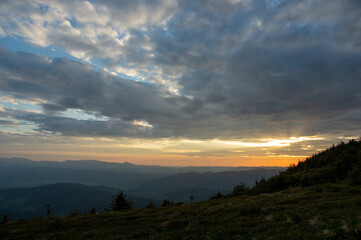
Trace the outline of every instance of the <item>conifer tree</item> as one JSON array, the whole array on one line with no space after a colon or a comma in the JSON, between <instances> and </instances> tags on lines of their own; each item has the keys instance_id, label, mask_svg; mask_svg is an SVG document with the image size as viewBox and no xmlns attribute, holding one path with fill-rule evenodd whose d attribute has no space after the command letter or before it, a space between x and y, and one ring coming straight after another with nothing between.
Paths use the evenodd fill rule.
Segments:
<instances>
[{"instance_id":1,"label":"conifer tree","mask_svg":"<svg viewBox=\"0 0 361 240\"><path fill-rule=\"evenodd\" d=\"M127 200L126 197L126 195L122 192L124 191L119 191L119 192L115 197L114 195L111 204L111 206L110 206L113 211L119 211L129 209L132 207L132 202Z\"/></svg>"}]
</instances>

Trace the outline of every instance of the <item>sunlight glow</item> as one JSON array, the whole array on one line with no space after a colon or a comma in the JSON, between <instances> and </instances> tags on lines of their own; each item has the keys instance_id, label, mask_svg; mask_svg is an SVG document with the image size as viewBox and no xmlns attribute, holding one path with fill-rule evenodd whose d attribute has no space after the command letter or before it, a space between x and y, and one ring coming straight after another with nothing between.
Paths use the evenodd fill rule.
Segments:
<instances>
[{"instance_id":1,"label":"sunlight glow","mask_svg":"<svg viewBox=\"0 0 361 240\"><path fill-rule=\"evenodd\" d=\"M323 138L317 137L290 137L292 138L284 139L263 139L259 140L262 142L252 142L232 141L223 141L215 139L212 142L220 144L236 146L247 147L279 147L288 146L293 143L305 141L322 140L323 140Z\"/></svg>"},{"instance_id":2,"label":"sunlight glow","mask_svg":"<svg viewBox=\"0 0 361 240\"><path fill-rule=\"evenodd\" d=\"M153 125L152 125L145 121L141 121L135 120L133 121L133 125L134 125L146 128L153 128Z\"/></svg>"}]
</instances>

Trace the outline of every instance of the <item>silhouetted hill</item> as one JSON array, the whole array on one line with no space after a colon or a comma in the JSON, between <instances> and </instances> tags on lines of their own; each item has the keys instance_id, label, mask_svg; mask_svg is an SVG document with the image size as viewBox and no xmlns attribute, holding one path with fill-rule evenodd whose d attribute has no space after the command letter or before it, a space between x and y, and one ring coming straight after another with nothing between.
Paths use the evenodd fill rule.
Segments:
<instances>
[{"instance_id":1,"label":"silhouetted hill","mask_svg":"<svg viewBox=\"0 0 361 240\"><path fill-rule=\"evenodd\" d=\"M194 201L199 201L206 200L218 192L228 193L232 190L234 186L242 182L252 186L256 180L269 177L276 174L284 168L266 169L259 168L247 171L234 171L211 173L213 172L201 173L184 173L160 178L150 179L140 183L134 182L134 188L125 190L125 192L135 204L136 207L145 207L150 201L159 206L163 199L169 199L175 202L190 202L190 195L194 195ZM117 188L101 187L97 186L93 187L76 183L57 183L59 184L43 185L35 187L24 188L6 189L0 190L0 215L7 213L14 219L25 218L33 218L45 214L45 204L50 203L53 207L53 214L62 216L67 215L75 209L82 212L87 212L90 208L95 207L100 211L109 206L111 196L116 194ZM37 168L36 172L32 167L25 169L20 180L23 181L27 179L37 179L37 174L45 174L44 177L48 176L54 181L58 180L60 182L64 178L74 180L93 177L93 182L103 182L107 183L113 179L118 180L125 177L130 176L128 180L133 178L137 173L118 172L90 170L77 170L50 168ZM76 176L76 173L81 175Z\"/></svg>"},{"instance_id":2,"label":"silhouetted hill","mask_svg":"<svg viewBox=\"0 0 361 240\"><path fill-rule=\"evenodd\" d=\"M153 174L121 171L108 169L83 169L61 168L53 166L35 166L19 165L13 166L9 165L3 166L0 166L0 189L7 189L19 187L29 187L38 186L63 182L70 182L84 184L93 186L102 185L108 186L110 187L126 189L133 186L136 183L148 179L165 176L160 174Z\"/></svg>"},{"instance_id":3,"label":"silhouetted hill","mask_svg":"<svg viewBox=\"0 0 361 240\"><path fill-rule=\"evenodd\" d=\"M84 170L95 169L100 169L115 170L123 172L125 171L129 172L150 173L171 175L174 174L192 172L210 172L235 171L239 171L255 169L257 167L222 167L212 166L196 167L192 166L182 167L156 166L158 165L137 165L127 162L120 163L116 162L107 162L95 160L68 160L60 162L56 161L33 161L29 159L23 158L0 158L0 162L1 166L5 166L10 165L14 167L17 166L47 167L53 167L71 169L80 169Z\"/></svg>"},{"instance_id":4,"label":"silhouetted hill","mask_svg":"<svg viewBox=\"0 0 361 240\"><path fill-rule=\"evenodd\" d=\"M302 187L312 186L325 183L341 183L357 185L361 185L361 140L351 140L347 144L342 142L336 146L332 146L332 147L307 158L305 161L301 161L296 165L289 167L286 171L282 172L278 175L273 177L266 181L262 181L252 190L257 193L266 192L276 192L294 186L304 186Z\"/></svg>"},{"instance_id":5,"label":"silhouetted hill","mask_svg":"<svg viewBox=\"0 0 361 240\"><path fill-rule=\"evenodd\" d=\"M192 172L200 172L243 171L257 168L241 167L171 167L155 166L135 165L127 162L123 163L105 162L95 160L67 161L62 162L46 161L33 161L21 158L0 158L0 189L7 189L19 187L30 187L57 183L62 182L67 182L78 183L93 186L102 185L110 187L119 188L124 190L136 187L139 183L153 179L181 173Z\"/></svg>"},{"instance_id":6,"label":"silhouetted hill","mask_svg":"<svg viewBox=\"0 0 361 240\"><path fill-rule=\"evenodd\" d=\"M234 168L224 167L184 167L139 166L129 163L111 163L92 160L56 162L47 161L35 162L27 159L11 158L9 159L0 159L0 188L4 188L0 192L0 213L8 213L14 218L27 218L36 217L44 213L46 201L54 206L54 214L59 215L68 214L76 208L80 211L87 211L93 206L101 210L108 206L110 196L115 194L118 188L124 190L126 194L136 199L135 203L138 207L146 205L151 198L154 204L160 205L162 199L169 199L178 202L188 202L190 195L195 196L194 201L205 200L219 191L226 193L232 190L233 186L243 182L251 186L262 177L268 178L285 168L244 168L240 167ZM178 173L186 170L200 170L201 173ZM237 171L217 172L222 169L241 169L244 171ZM85 198L89 199L84 206L80 206L80 202ZM215 171L202 173L205 169L211 169ZM99 190L99 185L109 187ZM67 196L74 196L74 202ZM15 189L20 186L30 188ZM168 169L168 174L163 173ZM59 204L68 202L70 204ZM178 174L169 175L175 172ZM66 185L58 183L67 183ZM59 187L59 191L55 188Z\"/></svg>"},{"instance_id":7,"label":"silhouetted hill","mask_svg":"<svg viewBox=\"0 0 361 240\"><path fill-rule=\"evenodd\" d=\"M0 216L7 214L13 219L28 218L32 218L46 215L45 205L48 203L51 205L52 215L62 216L69 215L72 211L76 210L81 213L88 213L91 208L96 208L96 210L100 212L104 211L104 208L109 208L112 196L116 195L119 190L102 186L93 187L81 184L69 183L57 183L59 184L54 184L28 188L18 188L14 189L0 190ZM160 201L145 198L128 196L128 200L132 201L135 207L143 207L150 201L156 204L160 204Z\"/></svg>"},{"instance_id":8,"label":"silhouetted hill","mask_svg":"<svg viewBox=\"0 0 361 240\"><path fill-rule=\"evenodd\" d=\"M137 196L159 199L168 199L178 201L189 202L190 198L190 195L193 195L195 201L202 201L208 199L217 192L228 193L232 191L233 187L241 183L245 183L247 186L251 187L255 184L256 180L263 178L267 179L272 176L277 174L285 168L274 168L272 169L258 168L246 171L234 171L216 172L198 173L194 172L178 174L170 176L148 180L140 184L135 188L129 189L127 193Z\"/></svg>"}]
</instances>

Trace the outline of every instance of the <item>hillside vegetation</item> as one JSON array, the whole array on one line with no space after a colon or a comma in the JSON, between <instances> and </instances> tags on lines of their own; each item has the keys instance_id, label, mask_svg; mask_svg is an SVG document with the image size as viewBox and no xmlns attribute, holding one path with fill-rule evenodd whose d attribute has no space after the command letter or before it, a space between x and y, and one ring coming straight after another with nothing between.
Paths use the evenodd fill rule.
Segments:
<instances>
[{"instance_id":1,"label":"hillside vegetation","mask_svg":"<svg viewBox=\"0 0 361 240\"><path fill-rule=\"evenodd\" d=\"M235 188L233 194L202 202L185 204L178 206L147 209L134 209L123 211L98 214L78 215L63 218L53 217L36 219L25 221L11 221L0 225L0 239L361 239L361 189L359 180L361 159L361 142L352 140L348 143L342 143L315 155L279 174L267 180L261 180L253 189L241 188Z\"/></svg>"},{"instance_id":2,"label":"hillside vegetation","mask_svg":"<svg viewBox=\"0 0 361 240\"><path fill-rule=\"evenodd\" d=\"M338 145L325 150L308 158L304 161L300 161L297 165L290 166L286 171L282 172L266 181L262 180L258 183L256 187L251 190L254 193L274 192L294 186L300 186L304 187L318 185L324 183L340 183L354 185L361 185L361 141L352 140L347 143L342 142Z\"/></svg>"}]
</instances>

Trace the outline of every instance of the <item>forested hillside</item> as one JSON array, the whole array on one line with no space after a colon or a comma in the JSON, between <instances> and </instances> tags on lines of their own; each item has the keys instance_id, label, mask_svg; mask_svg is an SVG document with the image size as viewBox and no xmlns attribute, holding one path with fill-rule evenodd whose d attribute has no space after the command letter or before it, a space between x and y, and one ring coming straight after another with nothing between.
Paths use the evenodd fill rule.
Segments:
<instances>
[{"instance_id":1,"label":"forested hillside","mask_svg":"<svg viewBox=\"0 0 361 240\"><path fill-rule=\"evenodd\" d=\"M274 192L294 186L301 186L303 187L312 186L324 183L341 183L353 185L361 185L361 141L352 140L347 143L342 142L339 144L314 155L308 158L304 161L300 161L297 165L292 165L285 171L273 177L266 181L262 180L258 182L253 190L254 193Z\"/></svg>"}]
</instances>

